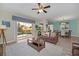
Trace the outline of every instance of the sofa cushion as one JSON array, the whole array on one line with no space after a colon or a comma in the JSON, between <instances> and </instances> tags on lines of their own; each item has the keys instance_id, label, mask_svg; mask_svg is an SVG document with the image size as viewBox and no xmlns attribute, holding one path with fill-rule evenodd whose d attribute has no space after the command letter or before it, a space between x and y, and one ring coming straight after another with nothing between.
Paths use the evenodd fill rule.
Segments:
<instances>
[{"instance_id":1,"label":"sofa cushion","mask_svg":"<svg viewBox=\"0 0 79 59\"><path fill-rule=\"evenodd\" d=\"M45 32L41 35L49 37L49 32Z\"/></svg>"},{"instance_id":2,"label":"sofa cushion","mask_svg":"<svg viewBox=\"0 0 79 59\"><path fill-rule=\"evenodd\" d=\"M56 37L56 32L53 32L51 35L51 37Z\"/></svg>"},{"instance_id":3,"label":"sofa cushion","mask_svg":"<svg viewBox=\"0 0 79 59\"><path fill-rule=\"evenodd\" d=\"M32 43L33 39L31 38L29 38L28 41L30 43Z\"/></svg>"}]
</instances>

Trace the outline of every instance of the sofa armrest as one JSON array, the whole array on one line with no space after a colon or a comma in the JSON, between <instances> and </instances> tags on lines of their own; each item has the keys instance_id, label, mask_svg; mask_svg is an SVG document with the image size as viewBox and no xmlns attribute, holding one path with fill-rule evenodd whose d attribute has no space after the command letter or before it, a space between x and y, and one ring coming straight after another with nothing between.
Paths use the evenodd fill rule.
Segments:
<instances>
[{"instance_id":1,"label":"sofa armrest","mask_svg":"<svg viewBox=\"0 0 79 59\"><path fill-rule=\"evenodd\" d=\"M78 45L79 45L79 43L75 42L73 42L72 45L75 45L73 44Z\"/></svg>"}]
</instances>

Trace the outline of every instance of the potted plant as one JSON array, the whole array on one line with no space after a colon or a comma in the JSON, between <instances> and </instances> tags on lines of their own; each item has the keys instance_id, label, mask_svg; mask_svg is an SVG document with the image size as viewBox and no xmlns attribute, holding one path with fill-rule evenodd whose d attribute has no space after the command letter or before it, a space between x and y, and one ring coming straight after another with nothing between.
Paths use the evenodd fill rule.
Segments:
<instances>
[{"instance_id":1,"label":"potted plant","mask_svg":"<svg viewBox=\"0 0 79 59\"><path fill-rule=\"evenodd\" d=\"M41 36L41 27L37 25L35 27L38 33L38 36Z\"/></svg>"}]
</instances>

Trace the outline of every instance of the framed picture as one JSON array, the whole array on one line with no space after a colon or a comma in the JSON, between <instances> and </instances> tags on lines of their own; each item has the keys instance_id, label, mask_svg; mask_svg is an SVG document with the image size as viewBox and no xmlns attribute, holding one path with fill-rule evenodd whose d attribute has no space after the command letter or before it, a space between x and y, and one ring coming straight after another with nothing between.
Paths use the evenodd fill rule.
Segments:
<instances>
[{"instance_id":1,"label":"framed picture","mask_svg":"<svg viewBox=\"0 0 79 59\"><path fill-rule=\"evenodd\" d=\"M10 21L6 21L2 20L2 25L5 25L6 27L10 27Z\"/></svg>"}]
</instances>

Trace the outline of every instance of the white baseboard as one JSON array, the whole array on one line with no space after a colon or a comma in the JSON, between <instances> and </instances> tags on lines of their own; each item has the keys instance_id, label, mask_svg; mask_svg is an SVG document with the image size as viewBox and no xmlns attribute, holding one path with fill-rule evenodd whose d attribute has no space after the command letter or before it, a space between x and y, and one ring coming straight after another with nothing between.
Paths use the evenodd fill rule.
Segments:
<instances>
[{"instance_id":1,"label":"white baseboard","mask_svg":"<svg viewBox=\"0 0 79 59\"><path fill-rule=\"evenodd\" d=\"M7 44L8 45L16 43L18 41L8 41Z\"/></svg>"},{"instance_id":2,"label":"white baseboard","mask_svg":"<svg viewBox=\"0 0 79 59\"><path fill-rule=\"evenodd\" d=\"M78 35L72 35L70 36L79 37Z\"/></svg>"}]
</instances>

